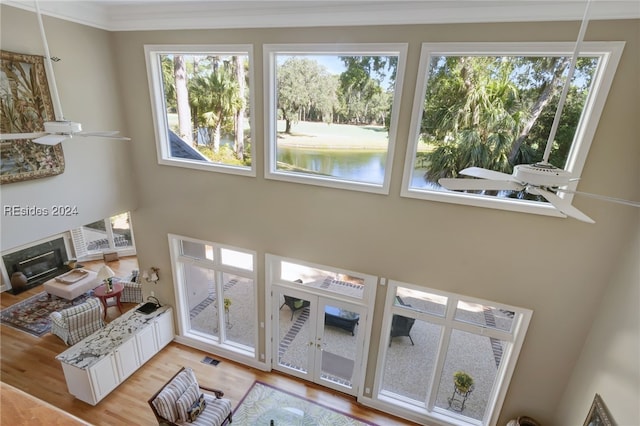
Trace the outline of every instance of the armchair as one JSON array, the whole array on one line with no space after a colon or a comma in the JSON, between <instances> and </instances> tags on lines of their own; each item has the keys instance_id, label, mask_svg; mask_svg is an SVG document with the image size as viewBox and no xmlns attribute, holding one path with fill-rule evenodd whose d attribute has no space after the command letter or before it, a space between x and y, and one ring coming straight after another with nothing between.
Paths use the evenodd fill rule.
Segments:
<instances>
[{"instance_id":1,"label":"armchair","mask_svg":"<svg viewBox=\"0 0 640 426\"><path fill-rule=\"evenodd\" d=\"M231 401L221 397L225 394L219 390L199 385L192 369L182 367L165 385L148 400L150 406L159 424L175 426L187 425L204 426L220 426L232 423ZM202 393L203 390L212 394Z\"/></svg>"},{"instance_id":2,"label":"armchair","mask_svg":"<svg viewBox=\"0 0 640 426\"><path fill-rule=\"evenodd\" d=\"M305 300L285 295L284 296L284 303L280 307L281 310L284 305L287 305L291 311L291 321L293 318L294 314L296 311L310 306L310 302Z\"/></svg>"},{"instance_id":3,"label":"armchair","mask_svg":"<svg viewBox=\"0 0 640 426\"><path fill-rule=\"evenodd\" d=\"M410 334L411 329L415 322L415 318L409 318L404 316L398 315L393 315L391 327L391 333L390 337L389 346L391 346L392 339L395 337L399 337L404 336L409 337L412 345L415 345Z\"/></svg>"},{"instance_id":4,"label":"armchair","mask_svg":"<svg viewBox=\"0 0 640 426\"><path fill-rule=\"evenodd\" d=\"M124 303L143 303L142 284L138 282L119 280L118 282L122 283L125 286L121 295L120 301Z\"/></svg>"},{"instance_id":5,"label":"armchair","mask_svg":"<svg viewBox=\"0 0 640 426\"><path fill-rule=\"evenodd\" d=\"M392 318L391 333L389 342L389 346L391 346L392 339L395 337L403 337L401 336L409 337L412 345L414 345L410 332L415 322L415 318L411 318L399 315L394 314ZM406 303L397 295L396 299L399 304L406 307L411 307L411 305Z\"/></svg>"},{"instance_id":6,"label":"armchair","mask_svg":"<svg viewBox=\"0 0 640 426\"><path fill-rule=\"evenodd\" d=\"M103 314L104 312L102 304L97 298L90 298L81 304L64 309L59 312L54 312L50 314L51 324L51 333L58 336L68 345L72 345L76 343L104 327Z\"/></svg>"}]
</instances>

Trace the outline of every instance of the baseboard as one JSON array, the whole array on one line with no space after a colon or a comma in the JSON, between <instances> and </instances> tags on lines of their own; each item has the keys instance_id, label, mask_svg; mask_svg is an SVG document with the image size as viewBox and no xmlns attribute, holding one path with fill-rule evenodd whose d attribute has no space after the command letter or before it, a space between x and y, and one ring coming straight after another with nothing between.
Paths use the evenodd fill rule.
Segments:
<instances>
[{"instance_id":1,"label":"baseboard","mask_svg":"<svg viewBox=\"0 0 640 426\"><path fill-rule=\"evenodd\" d=\"M263 371L268 372L272 369L264 363L232 351L209 344L180 336L175 336L174 341L183 345L204 351L204 352L218 356Z\"/></svg>"}]
</instances>

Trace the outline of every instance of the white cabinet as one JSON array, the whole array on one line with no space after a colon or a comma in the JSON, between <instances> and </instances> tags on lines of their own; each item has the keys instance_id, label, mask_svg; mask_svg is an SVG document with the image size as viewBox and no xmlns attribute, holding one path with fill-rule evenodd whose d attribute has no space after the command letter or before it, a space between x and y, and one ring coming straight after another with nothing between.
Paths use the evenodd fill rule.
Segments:
<instances>
[{"instance_id":1,"label":"white cabinet","mask_svg":"<svg viewBox=\"0 0 640 426\"><path fill-rule=\"evenodd\" d=\"M120 381L123 381L136 371L140 367L141 363L139 360L135 339L130 339L122 344L114 351L116 364Z\"/></svg>"},{"instance_id":2,"label":"white cabinet","mask_svg":"<svg viewBox=\"0 0 640 426\"><path fill-rule=\"evenodd\" d=\"M55 358L61 361L69 392L82 401L95 405L171 341L174 337L173 314L171 307L162 307L155 312L146 316L133 311L129 311L100 330L60 354Z\"/></svg>"},{"instance_id":3,"label":"white cabinet","mask_svg":"<svg viewBox=\"0 0 640 426\"><path fill-rule=\"evenodd\" d=\"M142 330L136 334L135 338L137 345L139 358L141 363L144 363L152 357L158 352L158 345L155 336L155 331L153 325Z\"/></svg>"},{"instance_id":4,"label":"white cabinet","mask_svg":"<svg viewBox=\"0 0 640 426\"><path fill-rule=\"evenodd\" d=\"M165 315L158 317L154 324L154 328L156 336L156 340L158 345L158 350L163 348L173 340L174 334L173 319L171 315Z\"/></svg>"},{"instance_id":5,"label":"white cabinet","mask_svg":"<svg viewBox=\"0 0 640 426\"><path fill-rule=\"evenodd\" d=\"M89 368L89 373L94 394L95 400L99 401L118 386L121 382L118 374L116 370L115 359L114 354L110 354Z\"/></svg>"}]
</instances>

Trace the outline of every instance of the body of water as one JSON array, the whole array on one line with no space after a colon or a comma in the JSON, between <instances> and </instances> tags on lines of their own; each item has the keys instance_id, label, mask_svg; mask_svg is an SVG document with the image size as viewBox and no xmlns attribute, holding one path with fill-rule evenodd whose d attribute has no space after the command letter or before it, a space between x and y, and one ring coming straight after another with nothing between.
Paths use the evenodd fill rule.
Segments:
<instances>
[{"instance_id":1,"label":"body of water","mask_svg":"<svg viewBox=\"0 0 640 426\"><path fill-rule=\"evenodd\" d=\"M277 151L277 161L292 165L292 166L345 180L383 185L387 153L383 151L362 151L340 150L314 150L284 147L279 147Z\"/></svg>"},{"instance_id":2,"label":"body of water","mask_svg":"<svg viewBox=\"0 0 640 426\"><path fill-rule=\"evenodd\" d=\"M313 150L288 147L279 147L277 151L277 161L292 165L292 166L349 181L362 182L383 185L384 176L387 157L387 153L383 151L322 150ZM424 178L424 169L413 170L410 188L438 189L439 185L427 182Z\"/></svg>"}]
</instances>

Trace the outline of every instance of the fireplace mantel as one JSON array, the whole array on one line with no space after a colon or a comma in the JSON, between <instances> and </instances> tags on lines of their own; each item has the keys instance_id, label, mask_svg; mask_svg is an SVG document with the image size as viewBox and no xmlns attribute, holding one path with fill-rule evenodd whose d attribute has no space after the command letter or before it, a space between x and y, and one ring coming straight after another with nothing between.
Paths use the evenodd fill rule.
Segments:
<instances>
[{"instance_id":1,"label":"fireplace mantel","mask_svg":"<svg viewBox=\"0 0 640 426\"><path fill-rule=\"evenodd\" d=\"M28 280L27 285L20 290L23 291L41 284L46 281L67 271L68 269L65 265L69 258L65 242L65 238L61 235L45 241L40 241L27 247L2 255L2 260L9 279L14 272L23 272ZM15 294L15 290L11 290Z\"/></svg>"}]
</instances>

